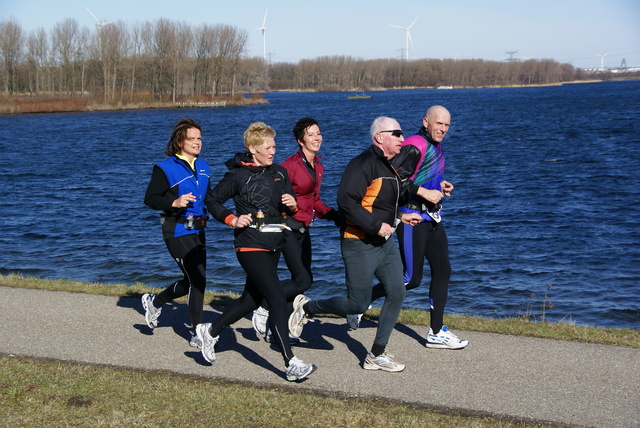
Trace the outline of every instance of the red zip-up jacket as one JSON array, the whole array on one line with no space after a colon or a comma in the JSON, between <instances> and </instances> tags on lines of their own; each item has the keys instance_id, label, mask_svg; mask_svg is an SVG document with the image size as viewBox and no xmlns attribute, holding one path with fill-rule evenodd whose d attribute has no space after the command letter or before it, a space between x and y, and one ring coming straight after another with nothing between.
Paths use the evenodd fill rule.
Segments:
<instances>
[{"instance_id":1,"label":"red zip-up jacket","mask_svg":"<svg viewBox=\"0 0 640 428\"><path fill-rule=\"evenodd\" d=\"M315 182L304 162L302 149L299 151L289 157L281 164L287 171L294 189L298 206L298 210L293 216L294 219L308 226L315 216L321 219L327 219L335 222L338 217L337 212L332 208L328 206L321 200L320 191L324 170L322 163L320 162L321 156L316 156L314 168L315 174Z\"/></svg>"}]
</instances>

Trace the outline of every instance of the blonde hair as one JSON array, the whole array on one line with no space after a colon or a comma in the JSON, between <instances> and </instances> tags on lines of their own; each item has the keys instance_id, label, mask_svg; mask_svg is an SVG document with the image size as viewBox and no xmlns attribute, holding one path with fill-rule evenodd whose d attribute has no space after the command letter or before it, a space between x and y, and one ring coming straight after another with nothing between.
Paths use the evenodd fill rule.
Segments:
<instances>
[{"instance_id":1,"label":"blonde hair","mask_svg":"<svg viewBox=\"0 0 640 428\"><path fill-rule=\"evenodd\" d=\"M262 122L254 122L248 127L244 133L244 144L247 150L251 147L256 147L261 145L268 139L275 137L276 133L271 127Z\"/></svg>"}]
</instances>

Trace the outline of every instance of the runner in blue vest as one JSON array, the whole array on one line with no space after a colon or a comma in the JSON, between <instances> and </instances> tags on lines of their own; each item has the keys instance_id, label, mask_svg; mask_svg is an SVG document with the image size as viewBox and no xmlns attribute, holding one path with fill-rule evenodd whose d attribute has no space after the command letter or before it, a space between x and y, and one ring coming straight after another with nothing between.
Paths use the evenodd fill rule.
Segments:
<instances>
[{"instance_id":1,"label":"runner in blue vest","mask_svg":"<svg viewBox=\"0 0 640 428\"><path fill-rule=\"evenodd\" d=\"M202 149L201 126L192 119L182 118L174 127L165 154L171 156L155 165L145 196L144 203L149 207L160 211L163 237L170 254L182 272L184 277L174 282L157 295L143 294L142 301L147 325L151 328L157 327L163 304L188 294L188 307L192 329L190 341L191 346L200 348L201 344L194 332L195 326L202 321L204 294L206 283L206 256L204 228L207 220L207 211L203 201L209 188L210 168L206 162L198 157Z\"/></svg>"}]
</instances>

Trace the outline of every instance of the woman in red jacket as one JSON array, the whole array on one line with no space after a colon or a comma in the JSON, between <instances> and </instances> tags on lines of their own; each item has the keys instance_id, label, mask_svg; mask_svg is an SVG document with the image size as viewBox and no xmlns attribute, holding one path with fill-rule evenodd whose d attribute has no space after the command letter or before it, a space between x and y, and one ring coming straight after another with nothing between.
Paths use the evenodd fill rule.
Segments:
<instances>
[{"instance_id":1,"label":"woman in red jacket","mask_svg":"<svg viewBox=\"0 0 640 428\"><path fill-rule=\"evenodd\" d=\"M317 121L310 117L304 117L297 122L293 129L293 134L300 147L298 151L286 159L281 165L286 169L292 183L298 205L298 211L287 219L287 225L293 230L284 232L285 241L282 250L286 264L291 274L291 278L300 294L309 289L313 281L313 277L311 269L312 253L312 248L309 230L313 223L315 217L330 220L339 225L341 221L338 212L324 203L320 196L320 191L324 169L318 154L322 144L322 135ZM262 305L255 311L252 319L254 328L260 335L265 334L269 311Z\"/></svg>"}]
</instances>

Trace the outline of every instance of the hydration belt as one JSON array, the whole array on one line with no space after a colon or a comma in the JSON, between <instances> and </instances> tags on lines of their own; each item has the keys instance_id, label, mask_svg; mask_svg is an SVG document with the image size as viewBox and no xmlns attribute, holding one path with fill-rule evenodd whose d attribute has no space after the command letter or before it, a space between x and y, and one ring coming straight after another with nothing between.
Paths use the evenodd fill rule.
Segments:
<instances>
[{"instance_id":1,"label":"hydration belt","mask_svg":"<svg viewBox=\"0 0 640 428\"><path fill-rule=\"evenodd\" d=\"M176 217L168 216L164 214L161 214L161 224L164 224L167 218L174 218L176 223L184 224L186 230L200 230L205 228L208 220L208 216L193 216L191 215L187 217L182 216Z\"/></svg>"}]
</instances>

